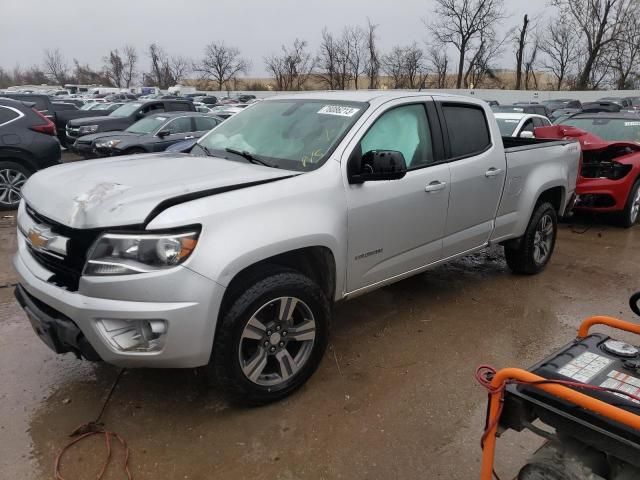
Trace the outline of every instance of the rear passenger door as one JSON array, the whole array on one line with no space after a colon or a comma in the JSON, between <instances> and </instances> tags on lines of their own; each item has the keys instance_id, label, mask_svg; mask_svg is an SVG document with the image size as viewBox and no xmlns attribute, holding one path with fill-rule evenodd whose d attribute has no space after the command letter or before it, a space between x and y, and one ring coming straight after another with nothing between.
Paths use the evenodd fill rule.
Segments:
<instances>
[{"instance_id":1,"label":"rear passenger door","mask_svg":"<svg viewBox=\"0 0 640 480\"><path fill-rule=\"evenodd\" d=\"M494 222L502 192L506 171L506 162L502 146L493 144L486 111L479 105L461 102L454 102L444 98L437 102L445 140L445 150L451 174L450 184L451 188L443 245L443 258L447 258L486 244L494 227Z\"/></svg>"}]
</instances>

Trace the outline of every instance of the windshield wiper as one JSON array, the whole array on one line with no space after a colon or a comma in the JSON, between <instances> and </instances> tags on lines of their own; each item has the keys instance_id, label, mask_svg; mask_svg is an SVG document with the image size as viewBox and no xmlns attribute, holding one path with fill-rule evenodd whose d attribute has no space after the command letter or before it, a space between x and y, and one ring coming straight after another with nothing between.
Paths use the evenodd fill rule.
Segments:
<instances>
[{"instance_id":1,"label":"windshield wiper","mask_svg":"<svg viewBox=\"0 0 640 480\"><path fill-rule=\"evenodd\" d=\"M262 159L254 155L247 151L242 151L231 148L225 148L226 152L240 156L252 163L261 165L273 168L280 168L276 165Z\"/></svg>"}]
</instances>

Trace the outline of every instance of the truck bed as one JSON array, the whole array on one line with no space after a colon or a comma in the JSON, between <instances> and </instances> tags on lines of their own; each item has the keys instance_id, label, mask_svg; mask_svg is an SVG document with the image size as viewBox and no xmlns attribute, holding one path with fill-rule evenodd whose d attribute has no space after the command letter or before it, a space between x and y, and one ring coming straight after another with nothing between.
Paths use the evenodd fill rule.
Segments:
<instances>
[{"instance_id":1,"label":"truck bed","mask_svg":"<svg viewBox=\"0 0 640 480\"><path fill-rule=\"evenodd\" d=\"M514 151L527 150L537 148L541 148L551 146L548 144L554 143L560 145L564 145L573 142L573 140L561 140L537 138L529 139L531 138L507 137L503 136L502 139L504 147L506 152Z\"/></svg>"}]
</instances>

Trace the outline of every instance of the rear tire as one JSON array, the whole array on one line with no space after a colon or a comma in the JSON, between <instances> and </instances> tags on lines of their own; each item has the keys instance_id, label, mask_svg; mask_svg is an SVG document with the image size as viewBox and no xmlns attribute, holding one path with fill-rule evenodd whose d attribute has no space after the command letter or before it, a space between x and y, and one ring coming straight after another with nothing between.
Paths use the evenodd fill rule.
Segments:
<instances>
[{"instance_id":1,"label":"rear tire","mask_svg":"<svg viewBox=\"0 0 640 480\"><path fill-rule=\"evenodd\" d=\"M236 294L228 303L229 307L222 315L214 343L210 362L206 369L232 402L248 405L259 405L276 401L287 396L303 385L316 370L322 358L328 342L330 314L330 304L321 288L307 277L293 270L279 269L249 280L235 290Z\"/></svg>"},{"instance_id":2,"label":"rear tire","mask_svg":"<svg viewBox=\"0 0 640 480\"><path fill-rule=\"evenodd\" d=\"M619 214L618 223L621 226L625 228L629 228L635 225L640 215L640 179L635 182L635 183L631 189L624 210Z\"/></svg>"},{"instance_id":3,"label":"rear tire","mask_svg":"<svg viewBox=\"0 0 640 480\"><path fill-rule=\"evenodd\" d=\"M553 253L557 234L557 214L554 207L546 201L536 207L525 232L517 247L505 246L505 255L508 266L515 273L529 275L537 274L545 268Z\"/></svg>"},{"instance_id":4,"label":"rear tire","mask_svg":"<svg viewBox=\"0 0 640 480\"><path fill-rule=\"evenodd\" d=\"M0 161L0 211L14 210L17 209L21 199L21 189L27 179L31 176L32 172L24 166L12 161Z\"/></svg>"}]
</instances>

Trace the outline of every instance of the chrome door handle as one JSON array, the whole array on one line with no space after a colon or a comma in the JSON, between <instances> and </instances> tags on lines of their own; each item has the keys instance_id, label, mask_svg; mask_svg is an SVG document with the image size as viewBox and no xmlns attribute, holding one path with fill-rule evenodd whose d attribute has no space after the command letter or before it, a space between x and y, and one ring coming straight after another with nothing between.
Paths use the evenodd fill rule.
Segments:
<instances>
[{"instance_id":1,"label":"chrome door handle","mask_svg":"<svg viewBox=\"0 0 640 480\"><path fill-rule=\"evenodd\" d=\"M498 169L493 167L491 168L485 172L485 177L489 178L498 176L499 175L502 173L502 169Z\"/></svg>"},{"instance_id":2,"label":"chrome door handle","mask_svg":"<svg viewBox=\"0 0 640 480\"><path fill-rule=\"evenodd\" d=\"M435 181L430 183L425 187L425 192L431 193L439 191L444 190L446 186L446 182Z\"/></svg>"}]
</instances>

